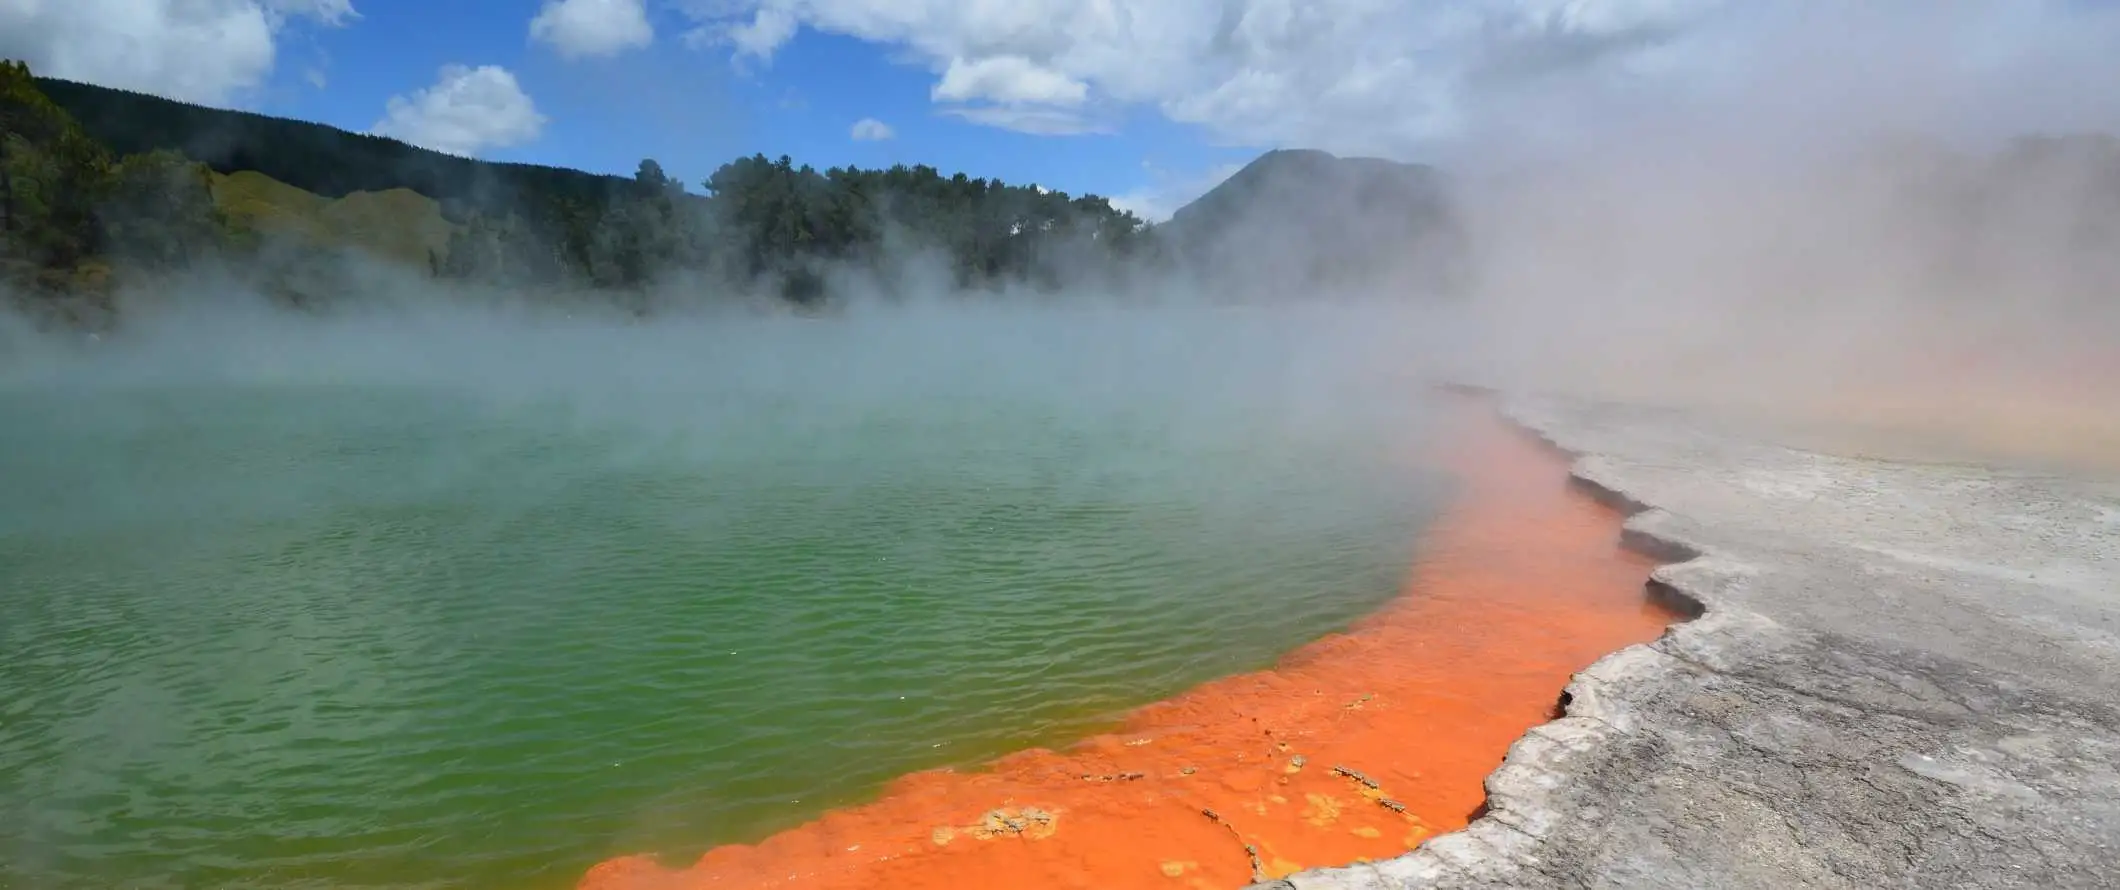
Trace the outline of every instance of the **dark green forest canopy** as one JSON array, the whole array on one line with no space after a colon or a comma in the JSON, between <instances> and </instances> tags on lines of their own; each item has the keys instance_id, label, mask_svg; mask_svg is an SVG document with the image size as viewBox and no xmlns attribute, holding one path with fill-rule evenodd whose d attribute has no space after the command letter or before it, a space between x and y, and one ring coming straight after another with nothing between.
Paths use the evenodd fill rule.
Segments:
<instances>
[{"instance_id":1,"label":"dark green forest canopy","mask_svg":"<svg viewBox=\"0 0 2120 890\"><path fill-rule=\"evenodd\" d=\"M392 138L351 132L323 124L191 104L152 95L39 76L35 86L76 120L86 134L119 155L170 149L222 173L254 171L321 196L335 198L354 192L406 188L435 199L454 212L502 212L516 191L562 200L601 202L620 192L628 181L623 177L535 165L481 161L414 146Z\"/></svg>"},{"instance_id":2,"label":"dark green forest canopy","mask_svg":"<svg viewBox=\"0 0 2120 890\"><path fill-rule=\"evenodd\" d=\"M122 258L151 271L188 263L217 248L221 220L213 204L207 170L172 152L155 150L116 158L35 86L25 64L0 61L0 282L59 292L97 289L107 281L110 259Z\"/></svg>"},{"instance_id":3,"label":"dark green forest canopy","mask_svg":"<svg viewBox=\"0 0 2120 890\"><path fill-rule=\"evenodd\" d=\"M628 306L648 292L763 293L804 304L829 299L839 281L1051 290L1075 284L1103 285L1175 273L1214 293L1305 293L1314 288L1404 280L1409 263L1429 268L1436 290L1454 280L1461 242L1453 211L1428 168L1305 152L1271 152L1159 228L1106 200L906 164L879 170L838 167L823 170L760 154L727 162L689 189L648 159L629 177L453 156L371 134L32 75L14 64L4 85L17 112L9 132L21 188L7 207L52 195L34 225L12 225L7 254L49 282L129 253L153 262L117 262L118 268L165 270L206 261L263 272L261 289L301 305L336 294L350 254L389 255L435 277L520 291L609 292Z\"/></svg>"},{"instance_id":4,"label":"dark green forest canopy","mask_svg":"<svg viewBox=\"0 0 2120 890\"><path fill-rule=\"evenodd\" d=\"M30 75L20 64L10 67L10 101L49 123L8 129L25 151L48 159L68 150L89 151L101 159L73 164L81 170L112 168L113 158L148 157L195 164L221 174L256 173L324 198L404 188L433 199L454 228L444 249L429 250L428 271L437 276L506 285L636 289L677 277L775 292L801 302L821 298L829 270L924 254L941 260L959 286L1058 285L1138 259L1149 237L1147 225L1104 199L940 172L924 164L879 170L813 168L759 155L723 164L694 193L646 159L631 178L534 165L491 162L449 155L391 139L307 122L194 105L155 96ZM42 251L34 261L45 266L74 264L96 254L122 222L115 218L67 251ZM120 212L106 201L102 217Z\"/></svg>"}]
</instances>

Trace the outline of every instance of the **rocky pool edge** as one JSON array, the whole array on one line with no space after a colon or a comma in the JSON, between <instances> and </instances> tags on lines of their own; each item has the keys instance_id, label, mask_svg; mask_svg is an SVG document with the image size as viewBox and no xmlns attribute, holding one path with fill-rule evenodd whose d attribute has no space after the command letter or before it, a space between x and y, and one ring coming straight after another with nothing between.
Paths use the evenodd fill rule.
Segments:
<instances>
[{"instance_id":1,"label":"rocky pool edge","mask_svg":"<svg viewBox=\"0 0 2120 890\"><path fill-rule=\"evenodd\" d=\"M1474 387L1452 387L1462 392L1491 398L1501 419L1569 459L1571 484L1625 516L1621 544L1663 562L1653 573L1645 594L1690 620L1675 622L1657 640L1628 646L1605 656L1578 672L1560 694L1558 718L1532 728L1509 748L1501 765L1486 778L1486 811L1463 829L1433 838L1407 854L1383 861L1310 870L1249 886L1248 890L1361 890L1456 883L1508 885L1561 816L1552 803L1556 792L1567 782L1576 761L1631 728L1629 691L1668 671L1670 661L1655 650L1675 635L1700 632L1702 621L1724 620L1707 574L1740 575L1743 569L1656 530L1658 509L1636 499L1601 470L1595 459L1560 442L1535 400L1503 396Z\"/></svg>"},{"instance_id":2,"label":"rocky pool edge","mask_svg":"<svg viewBox=\"0 0 2120 890\"><path fill-rule=\"evenodd\" d=\"M1566 886L2120 886L2120 624L2120 481L1835 457L1723 434L1685 413L1550 398L1490 395L1503 419L1569 457L1571 484L1625 513L1621 544L1660 559L1645 593L1695 619L1599 659L1564 686L1556 719L1529 730L1485 780L1486 810L1467 827L1388 860L1301 872L1252 890Z\"/></svg>"}]
</instances>

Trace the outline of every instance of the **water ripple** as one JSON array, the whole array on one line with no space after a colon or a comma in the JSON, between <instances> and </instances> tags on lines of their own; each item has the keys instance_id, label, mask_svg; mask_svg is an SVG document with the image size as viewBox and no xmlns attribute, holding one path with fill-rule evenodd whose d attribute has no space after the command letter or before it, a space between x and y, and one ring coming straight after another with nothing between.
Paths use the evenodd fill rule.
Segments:
<instances>
[{"instance_id":1,"label":"water ripple","mask_svg":"<svg viewBox=\"0 0 2120 890\"><path fill-rule=\"evenodd\" d=\"M915 769L975 762L1030 744L1063 744L1134 706L1220 674L1254 667L1367 611L1395 592L1415 529L1436 500L1433 480L1390 470L1360 454L1233 427L1213 443L1162 441L1154 411L1089 427L1031 404L830 429L813 422L642 430L555 419L533 406L468 405L429 393L292 390L0 399L0 490L26 492L0 519L0 887L565 887L588 863L630 849L689 854L709 844L756 839Z\"/></svg>"}]
</instances>

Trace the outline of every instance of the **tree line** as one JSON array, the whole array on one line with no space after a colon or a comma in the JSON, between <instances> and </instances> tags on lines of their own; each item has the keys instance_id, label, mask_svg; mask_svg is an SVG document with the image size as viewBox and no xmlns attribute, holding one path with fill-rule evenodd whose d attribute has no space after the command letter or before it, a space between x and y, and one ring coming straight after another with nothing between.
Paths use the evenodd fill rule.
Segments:
<instances>
[{"instance_id":1,"label":"tree line","mask_svg":"<svg viewBox=\"0 0 2120 890\"><path fill-rule=\"evenodd\" d=\"M23 62L0 62L0 279L16 286L52 292L95 292L109 275L111 259L154 271L181 266L220 248L226 228L212 198L209 170L175 152L159 150L119 156L85 133L75 121L38 89Z\"/></svg>"},{"instance_id":2,"label":"tree line","mask_svg":"<svg viewBox=\"0 0 2120 890\"><path fill-rule=\"evenodd\" d=\"M0 64L0 277L18 290L73 295L107 292L113 274L151 274L189 266L330 251L345 245L278 245L216 204L215 175L250 171L326 199L401 187L431 198L449 227L447 243L429 248L424 275L500 286L636 291L669 282L760 290L806 304L828 298L834 270L872 269L910 257L929 257L956 287L1059 286L1085 270L1112 270L1152 253L1150 227L1104 199L939 172L927 165L823 170L758 155L725 163L692 192L649 159L629 178L542 166L479 161L313 123L199 106L149 95L36 76L21 61Z\"/></svg>"},{"instance_id":3,"label":"tree line","mask_svg":"<svg viewBox=\"0 0 2120 890\"><path fill-rule=\"evenodd\" d=\"M437 261L437 274L488 281L523 282L564 275L603 287L638 287L679 273L721 282L763 283L791 302L810 303L825 297L829 270L875 270L906 257L933 256L955 287L972 288L1015 284L1055 288L1147 256L1150 230L1140 219L1097 196L1072 197L1064 193L959 174L946 177L927 164L874 170L838 166L824 171L756 154L723 165L701 184L706 194L692 195L654 160L642 160L635 175L597 205L562 199L472 215Z\"/></svg>"}]
</instances>

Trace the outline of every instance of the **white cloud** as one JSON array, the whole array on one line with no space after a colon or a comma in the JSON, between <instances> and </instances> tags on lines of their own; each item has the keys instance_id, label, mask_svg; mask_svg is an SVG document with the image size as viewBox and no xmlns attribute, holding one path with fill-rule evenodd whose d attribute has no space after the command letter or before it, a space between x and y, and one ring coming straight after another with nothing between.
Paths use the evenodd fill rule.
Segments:
<instances>
[{"instance_id":1,"label":"white cloud","mask_svg":"<svg viewBox=\"0 0 2120 890\"><path fill-rule=\"evenodd\" d=\"M1091 119L1076 111L1068 109L1021 105L980 105L943 108L943 113L983 125L1035 135L1076 135L1109 133L1113 130L1107 125Z\"/></svg>"},{"instance_id":2,"label":"white cloud","mask_svg":"<svg viewBox=\"0 0 2120 890\"><path fill-rule=\"evenodd\" d=\"M324 25L341 25L358 15L348 0L11 0L0 0L0 57L24 59L39 73L208 104L227 104L263 82L274 70L277 36L298 18Z\"/></svg>"},{"instance_id":3,"label":"white cloud","mask_svg":"<svg viewBox=\"0 0 2120 890\"><path fill-rule=\"evenodd\" d=\"M727 29L726 37L736 47L739 57L748 56L768 59L780 45L791 39L800 23L794 14L774 8L760 8L749 22L732 25Z\"/></svg>"},{"instance_id":4,"label":"white cloud","mask_svg":"<svg viewBox=\"0 0 2120 890\"><path fill-rule=\"evenodd\" d=\"M2120 68L2120 14L2075 0L1966 0L1956 3L1879 0L1858 4L1793 4L1764 0L826 0L675 0L704 34L746 58L767 59L804 26L882 44L935 73L931 94L939 104L989 103L950 111L970 120L1068 133L1121 107L1146 106L1234 145L1319 147L1342 153L1427 156L1436 143L1509 134L1546 137L1602 126L1617 116L1705 111L1729 115L1762 92L1778 94L1780 110L1848 104L1839 88L1851 84L1876 93L1880 67L1893 87L1921 90L1928 118L1974 126L1991 109L2070 100L2078 118L2099 99L2083 76ZM2008 97L1965 87L1982 71L1980 83L2008 83ZM2015 81L1994 77L1998 56L2008 58ZM2064 66L2041 52L2040 46L2060 48L2073 62Z\"/></svg>"},{"instance_id":5,"label":"white cloud","mask_svg":"<svg viewBox=\"0 0 2120 890\"><path fill-rule=\"evenodd\" d=\"M894 129L883 122L874 118L863 118L852 125L850 134L852 139L858 141L880 141L892 139L895 135Z\"/></svg>"},{"instance_id":6,"label":"white cloud","mask_svg":"<svg viewBox=\"0 0 2120 890\"><path fill-rule=\"evenodd\" d=\"M372 127L371 132L452 154L475 156L487 149L507 147L531 141L539 135L547 119L539 113L512 73L498 66L487 65L474 68L452 63L441 68L436 84L407 95L388 99L385 116Z\"/></svg>"},{"instance_id":7,"label":"white cloud","mask_svg":"<svg viewBox=\"0 0 2120 890\"><path fill-rule=\"evenodd\" d=\"M652 42L654 34L642 0L547 0L529 25L529 39L552 46L562 57L571 59L613 55L647 46Z\"/></svg>"},{"instance_id":8,"label":"white cloud","mask_svg":"<svg viewBox=\"0 0 2120 890\"><path fill-rule=\"evenodd\" d=\"M953 57L930 93L932 101L952 104L942 109L945 113L981 124L1038 135L1070 135L1106 131L1077 109L1088 100L1088 84L1019 55L999 55L975 60Z\"/></svg>"},{"instance_id":9,"label":"white cloud","mask_svg":"<svg viewBox=\"0 0 2120 890\"><path fill-rule=\"evenodd\" d=\"M1087 97L1087 85L1050 68L1041 66L1021 56L1004 55L971 61L960 58L952 59L939 81L930 92L934 101L969 102L985 100L1003 103L1041 103L1065 106L1080 105Z\"/></svg>"}]
</instances>

